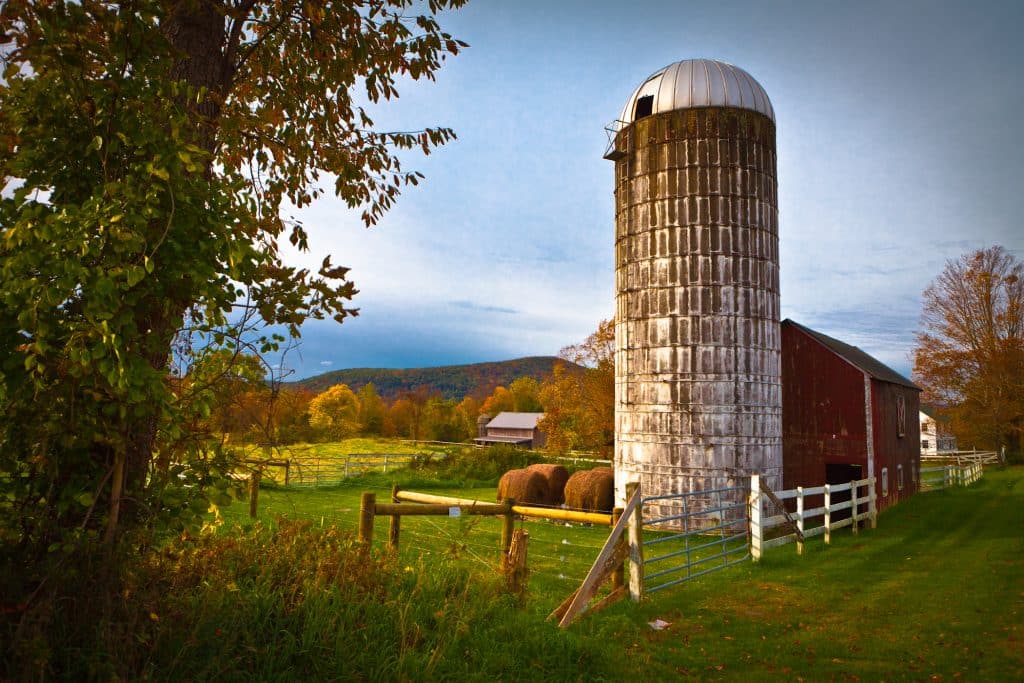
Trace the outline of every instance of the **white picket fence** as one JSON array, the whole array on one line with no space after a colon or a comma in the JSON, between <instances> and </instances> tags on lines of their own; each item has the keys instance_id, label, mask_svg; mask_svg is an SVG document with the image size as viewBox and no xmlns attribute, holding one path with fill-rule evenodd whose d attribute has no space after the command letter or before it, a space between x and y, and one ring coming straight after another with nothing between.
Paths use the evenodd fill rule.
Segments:
<instances>
[{"instance_id":1,"label":"white picket fence","mask_svg":"<svg viewBox=\"0 0 1024 683\"><path fill-rule=\"evenodd\" d=\"M921 467L920 472L920 487L922 491L937 490L954 486L967 486L981 479L983 475L983 465L979 460L962 466L952 465L929 467Z\"/></svg>"},{"instance_id":2,"label":"white picket fence","mask_svg":"<svg viewBox=\"0 0 1024 683\"><path fill-rule=\"evenodd\" d=\"M796 542L798 554L803 552L803 539L824 534L824 543L830 543L832 531L850 526L855 534L859 529L858 522L868 520L872 529L877 526L877 507L874 477L841 484L828 484L816 487L799 487L774 493L774 497L784 505L785 501L795 499L796 512L787 512L774 503L762 488L759 475L752 475L749 501L751 556L755 561L761 558L765 550L786 544ZM822 497L824 503L818 507L806 508L807 498ZM836 494L850 492L850 499L839 502L833 500ZM767 539L768 533L778 529L793 530ZM834 519L840 511L849 511L849 515L842 519Z\"/></svg>"}]
</instances>

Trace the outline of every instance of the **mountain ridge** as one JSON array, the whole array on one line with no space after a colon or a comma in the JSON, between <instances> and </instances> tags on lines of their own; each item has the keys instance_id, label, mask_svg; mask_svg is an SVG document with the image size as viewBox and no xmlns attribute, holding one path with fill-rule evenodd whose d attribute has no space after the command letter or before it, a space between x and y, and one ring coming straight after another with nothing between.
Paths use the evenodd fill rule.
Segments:
<instances>
[{"instance_id":1,"label":"mountain ridge","mask_svg":"<svg viewBox=\"0 0 1024 683\"><path fill-rule=\"evenodd\" d=\"M388 401L392 401L403 393L425 387L432 393L439 393L446 399L460 400L467 395L482 400L491 394L497 386L506 386L518 377L529 376L540 382L550 375L557 362L573 366L572 362L553 356L530 356L510 360L443 366L399 369L391 368L351 368L334 370L292 382L287 384L309 389L318 393L338 384L346 384L356 393L367 384L372 383L380 396Z\"/></svg>"}]
</instances>

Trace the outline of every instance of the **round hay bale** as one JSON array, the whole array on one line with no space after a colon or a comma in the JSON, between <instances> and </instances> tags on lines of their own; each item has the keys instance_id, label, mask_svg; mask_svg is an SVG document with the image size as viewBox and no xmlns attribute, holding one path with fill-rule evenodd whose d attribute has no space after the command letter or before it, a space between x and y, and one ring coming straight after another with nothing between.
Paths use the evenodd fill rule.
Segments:
<instances>
[{"instance_id":1,"label":"round hay bale","mask_svg":"<svg viewBox=\"0 0 1024 683\"><path fill-rule=\"evenodd\" d=\"M525 505L534 504L544 504L547 496L547 481L541 473L524 469L508 470L500 479L498 489L498 502L512 498L516 503Z\"/></svg>"},{"instance_id":2,"label":"round hay bale","mask_svg":"<svg viewBox=\"0 0 1024 683\"><path fill-rule=\"evenodd\" d=\"M568 480L564 488L565 500L568 507L581 510L595 512L611 512L614 506L614 473L611 467L599 467L594 469L575 472Z\"/></svg>"},{"instance_id":3,"label":"round hay bale","mask_svg":"<svg viewBox=\"0 0 1024 683\"><path fill-rule=\"evenodd\" d=\"M564 501L564 488L569 476L568 470L564 466L556 464L535 464L527 466L526 470L538 472L544 476L547 488L546 505L555 506L561 505Z\"/></svg>"}]
</instances>

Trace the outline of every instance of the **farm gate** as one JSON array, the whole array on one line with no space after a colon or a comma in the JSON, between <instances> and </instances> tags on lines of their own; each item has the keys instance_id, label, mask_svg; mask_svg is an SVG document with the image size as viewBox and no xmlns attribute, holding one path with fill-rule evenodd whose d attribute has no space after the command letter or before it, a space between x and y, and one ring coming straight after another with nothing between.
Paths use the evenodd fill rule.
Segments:
<instances>
[{"instance_id":1,"label":"farm gate","mask_svg":"<svg viewBox=\"0 0 1024 683\"><path fill-rule=\"evenodd\" d=\"M645 531L642 544L643 592L650 593L743 562L750 557L748 541L748 485L649 497L643 497L643 526L657 531Z\"/></svg>"}]
</instances>

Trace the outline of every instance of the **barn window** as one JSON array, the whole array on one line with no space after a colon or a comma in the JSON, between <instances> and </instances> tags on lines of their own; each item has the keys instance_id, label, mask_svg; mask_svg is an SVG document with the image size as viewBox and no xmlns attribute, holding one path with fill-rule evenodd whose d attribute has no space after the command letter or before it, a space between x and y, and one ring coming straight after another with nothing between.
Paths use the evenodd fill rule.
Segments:
<instances>
[{"instance_id":1,"label":"barn window","mask_svg":"<svg viewBox=\"0 0 1024 683\"><path fill-rule=\"evenodd\" d=\"M653 112L653 95L648 95L637 98L634 115L634 120L639 120L645 117L650 116Z\"/></svg>"},{"instance_id":2,"label":"barn window","mask_svg":"<svg viewBox=\"0 0 1024 683\"><path fill-rule=\"evenodd\" d=\"M882 468L881 473L882 495L883 497L887 497L889 493L888 474L887 468Z\"/></svg>"},{"instance_id":3,"label":"barn window","mask_svg":"<svg viewBox=\"0 0 1024 683\"><path fill-rule=\"evenodd\" d=\"M929 440L927 439L922 439L921 442L921 449L924 450L928 450L929 448Z\"/></svg>"},{"instance_id":4,"label":"barn window","mask_svg":"<svg viewBox=\"0 0 1024 683\"><path fill-rule=\"evenodd\" d=\"M897 487L899 491L903 491L904 486L903 467L902 464L897 466Z\"/></svg>"},{"instance_id":5,"label":"barn window","mask_svg":"<svg viewBox=\"0 0 1024 683\"><path fill-rule=\"evenodd\" d=\"M905 399L903 394L899 394L896 401L897 413L897 433L898 437L905 437L906 409Z\"/></svg>"}]
</instances>

